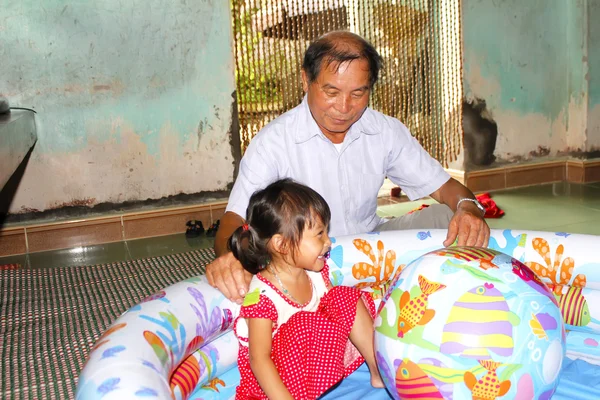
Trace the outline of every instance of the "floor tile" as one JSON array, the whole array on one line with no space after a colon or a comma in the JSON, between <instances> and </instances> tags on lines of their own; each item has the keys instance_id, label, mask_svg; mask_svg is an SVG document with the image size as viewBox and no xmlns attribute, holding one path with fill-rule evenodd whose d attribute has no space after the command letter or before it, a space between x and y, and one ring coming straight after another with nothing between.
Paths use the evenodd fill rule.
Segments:
<instances>
[{"instance_id":1,"label":"floor tile","mask_svg":"<svg viewBox=\"0 0 600 400\"><path fill-rule=\"evenodd\" d=\"M525 229L545 231L595 234L600 235L600 183L578 184L561 183L531 186L491 192L491 197L506 214L500 219L486 219L492 229ZM209 238L204 234L197 238L187 239L184 233L91 246L6 257L0 257L0 265L15 263L32 268L47 268L61 266L90 265L171 254L212 247L214 243L214 238ZM380 198L377 215L390 217L403 215L417 208L421 205L436 203L431 199L397 203Z\"/></svg>"},{"instance_id":2,"label":"floor tile","mask_svg":"<svg viewBox=\"0 0 600 400\"><path fill-rule=\"evenodd\" d=\"M600 235L600 219L596 219L591 221L562 225L553 227L552 231L559 232L576 233L587 234Z\"/></svg>"},{"instance_id":3,"label":"floor tile","mask_svg":"<svg viewBox=\"0 0 600 400\"><path fill-rule=\"evenodd\" d=\"M26 254L22 254L20 255L8 256L0 258L0 267L1 265L12 264L18 264L23 268L27 266L28 262L28 258Z\"/></svg>"},{"instance_id":4,"label":"floor tile","mask_svg":"<svg viewBox=\"0 0 600 400\"><path fill-rule=\"evenodd\" d=\"M208 237L204 234L196 238L186 238L184 233L169 235L157 237L141 239L127 241L126 243L131 259L136 259L173 254L212 247L214 244L214 238Z\"/></svg>"},{"instance_id":5,"label":"floor tile","mask_svg":"<svg viewBox=\"0 0 600 400\"><path fill-rule=\"evenodd\" d=\"M129 260L130 258L127 248L124 242L111 243L89 246L77 247L69 249L62 249L52 251L29 253L29 268L48 268L68 266L94 265L113 262Z\"/></svg>"},{"instance_id":6,"label":"floor tile","mask_svg":"<svg viewBox=\"0 0 600 400\"><path fill-rule=\"evenodd\" d=\"M432 199L424 199L410 202L406 202L388 205L378 207L377 212L378 215L384 217L391 217L400 216L405 214L419 207L423 204L432 204L437 203Z\"/></svg>"}]
</instances>

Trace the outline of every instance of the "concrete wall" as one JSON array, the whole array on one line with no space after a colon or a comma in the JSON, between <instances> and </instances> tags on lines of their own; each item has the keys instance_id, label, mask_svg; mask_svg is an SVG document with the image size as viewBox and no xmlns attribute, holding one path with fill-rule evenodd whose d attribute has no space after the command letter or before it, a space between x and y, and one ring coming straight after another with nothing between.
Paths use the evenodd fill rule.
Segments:
<instances>
[{"instance_id":1,"label":"concrete wall","mask_svg":"<svg viewBox=\"0 0 600 400\"><path fill-rule=\"evenodd\" d=\"M568 106L565 100L568 90L567 74L569 61L567 57L567 25L564 20L568 7L564 0L508 0L499 2L484 0L463 0L464 79L465 96L469 98L476 97L486 100L489 109L498 125L499 132L495 155L503 160L526 156L531 152L543 153L547 151L555 152L566 147L565 136Z\"/></svg>"},{"instance_id":2,"label":"concrete wall","mask_svg":"<svg viewBox=\"0 0 600 400\"><path fill-rule=\"evenodd\" d=\"M495 154L499 159L511 161L568 154L579 155L600 149L600 52L595 50L600 44L600 28L596 22L600 16L600 2L596 0L505 0L500 2L484 0L463 0L464 77L465 95L468 99L475 97L485 99L499 130Z\"/></svg>"},{"instance_id":3,"label":"concrete wall","mask_svg":"<svg viewBox=\"0 0 600 400\"><path fill-rule=\"evenodd\" d=\"M588 46L588 71L589 93L589 110L587 124L587 151L600 151L600 26L597 21L600 21L600 1L596 0L588 0L589 5L588 10L588 25L589 29Z\"/></svg>"},{"instance_id":4,"label":"concrete wall","mask_svg":"<svg viewBox=\"0 0 600 400\"><path fill-rule=\"evenodd\" d=\"M37 111L38 142L11 207L11 213L47 210L72 205L90 205L161 198L182 193L194 193L224 190L233 180L234 167L231 142L232 113L234 98L234 67L229 5L228 1L206 0L167 2L160 0L101 0L93 2L49 0L45 1L22 0L14 2L2 1L0 23L0 92L5 94L13 106L31 107Z\"/></svg>"}]
</instances>

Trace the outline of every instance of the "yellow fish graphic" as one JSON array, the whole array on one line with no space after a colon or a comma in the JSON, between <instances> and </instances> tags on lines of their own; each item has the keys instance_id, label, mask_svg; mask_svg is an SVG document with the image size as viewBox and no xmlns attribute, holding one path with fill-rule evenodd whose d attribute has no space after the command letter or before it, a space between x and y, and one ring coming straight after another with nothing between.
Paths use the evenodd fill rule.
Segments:
<instances>
[{"instance_id":1,"label":"yellow fish graphic","mask_svg":"<svg viewBox=\"0 0 600 400\"><path fill-rule=\"evenodd\" d=\"M465 385L472 391L472 400L494 400L498 397L502 397L510 390L511 384L510 380L500 382L496 372L501 363L488 360L479 360L479 363L488 371L481 379L477 380L476 376L469 371L465 372L464 377Z\"/></svg>"},{"instance_id":2,"label":"yellow fish graphic","mask_svg":"<svg viewBox=\"0 0 600 400\"><path fill-rule=\"evenodd\" d=\"M536 314L531 313L532 318L529 322L529 326L530 326L533 334L539 339L544 339L548 340L548 336L542 325L539 320L535 315Z\"/></svg>"},{"instance_id":3,"label":"yellow fish graphic","mask_svg":"<svg viewBox=\"0 0 600 400\"><path fill-rule=\"evenodd\" d=\"M418 279L422 293L411 300L409 291L403 292L400 301L400 316L398 320L398 336L401 338L417 325L424 325L431 321L435 314L435 310L427 309L429 295L447 287L441 283L431 282L419 274Z\"/></svg>"}]
</instances>

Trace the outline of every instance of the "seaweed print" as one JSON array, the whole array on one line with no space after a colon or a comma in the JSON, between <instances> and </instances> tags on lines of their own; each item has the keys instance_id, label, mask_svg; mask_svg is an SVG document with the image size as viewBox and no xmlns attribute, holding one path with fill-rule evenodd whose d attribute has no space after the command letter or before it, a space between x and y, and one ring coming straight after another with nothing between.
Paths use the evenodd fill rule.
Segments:
<instances>
[{"instance_id":1,"label":"seaweed print","mask_svg":"<svg viewBox=\"0 0 600 400\"><path fill-rule=\"evenodd\" d=\"M356 239L352 242L357 249L369 257L371 264L367 262L359 262L353 265L352 270L353 277L362 281L356 285L360 289L367 287L372 288L374 292L373 298L381 298L387 288L391 276L394 271L394 265L396 258L396 254L394 250L389 250L384 254L384 245L382 241L377 240L377 248L378 256L376 259L372 246L368 241L361 239ZM375 280L364 281L371 277ZM400 265L400 271L405 265Z\"/></svg>"},{"instance_id":2,"label":"seaweed print","mask_svg":"<svg viewBox=\"0 0 600 400\"><path fill-rule=\"evenodd\" d=\"M554 257L554 264L550 257L550 248L548 242L542 238L535 238L532 243L534 250L543 258L546 265L542 265L536 262L526 262L525 264L533 270L536 274L542 278L551 290L557 295L562 295L563 286L571 284L570 283L575 265L573 258L568 257L563 260L564 246L561 244L557 246ZM573 281L572 286L582 288L586 286L586 276L583 274L578 274Z\"/></svg>"}]
</instances>

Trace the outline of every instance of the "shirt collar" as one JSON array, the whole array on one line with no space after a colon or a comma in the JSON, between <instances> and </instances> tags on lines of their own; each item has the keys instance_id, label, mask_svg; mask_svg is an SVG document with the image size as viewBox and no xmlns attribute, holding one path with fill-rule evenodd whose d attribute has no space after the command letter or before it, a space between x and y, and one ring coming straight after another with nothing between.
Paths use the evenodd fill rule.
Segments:
<instances>
[{"instance_id":1,"label":"shirt collar","mask_svg":"<svg viewBox=\"0 0 600 400\"><path fill-rule=\"evenodd\" d=\"M297 144L305 142L315 136L319 136L327 140L329 140L322 132L312 115L307 102L307 96L305 95L300 106L299 122L296 127L295 137L295 141ZM380 133L379 131L375 130L367 124L365 122L366 114L371 110L367 108L359 120L353 124L347 134L349 139L353 140L359 137L361 133L372 135Z\"/></svg>"}]
</instances>

